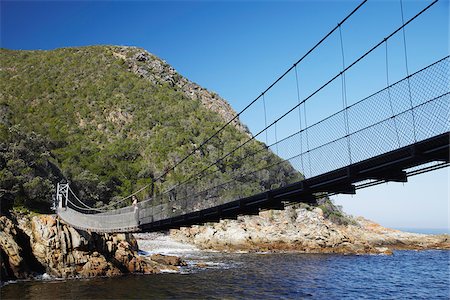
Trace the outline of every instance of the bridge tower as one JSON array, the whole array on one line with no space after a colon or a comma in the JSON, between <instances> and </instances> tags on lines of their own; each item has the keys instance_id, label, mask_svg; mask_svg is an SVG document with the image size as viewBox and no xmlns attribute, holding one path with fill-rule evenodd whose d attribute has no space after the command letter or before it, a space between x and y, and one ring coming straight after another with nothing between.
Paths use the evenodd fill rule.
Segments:
<instances>
[{"instance_id":1,"label":"bridge tower","mask_svg":"<svg viewBox=\"0 0 450 300\"><path fill-rule=\"evenodd\" d=\"M58 183L57 185L56 200L56 204L55 206L59 208L62 208L67 206L68 195L69 189L69 183Z\"/></svg>"}]
</instances>

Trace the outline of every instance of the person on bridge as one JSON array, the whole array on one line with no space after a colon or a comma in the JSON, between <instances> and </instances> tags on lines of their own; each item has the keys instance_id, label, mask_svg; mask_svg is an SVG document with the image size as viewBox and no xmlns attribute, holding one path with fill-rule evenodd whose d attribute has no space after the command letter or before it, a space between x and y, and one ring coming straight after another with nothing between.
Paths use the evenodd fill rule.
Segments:
<instances>
[{"instance_id":1,"label":"person on bridge","mask_svg":"<svg viewBox=\"0 0 450 300\"><path fill-rule=\"evenodd\" d=\"M139 213L138 200L136 196L132 196L132 205L134 208L134 216L136 221L136 225L139 225L140 221L139 223Z\"/></svg>"}]
</instances>

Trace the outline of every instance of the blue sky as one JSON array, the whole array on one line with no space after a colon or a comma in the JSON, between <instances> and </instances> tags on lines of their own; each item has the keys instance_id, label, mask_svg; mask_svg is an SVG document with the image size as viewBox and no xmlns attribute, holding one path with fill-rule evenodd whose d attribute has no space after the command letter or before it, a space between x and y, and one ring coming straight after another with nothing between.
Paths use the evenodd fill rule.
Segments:
<instances>
[{"instance_id":1,"label":"blue sky","mask_svg":"<svg viewBox=\"0 0 450 300\"><path fill-rule=\"evenodd\" d=\"M140 46L165 60L184 76L221 95L238 111L257 96L354 8L360 1L168 1L164 2L150 1L48 1L1 1L1 47L13 49L51 49L62 47L104 44ZM336 196L336 202L343 205L346 212L367 217L387 226L441 228L449 226L448 183L448 169L414 177L408 184L390 184L359 191L356 196ZM400 6L397 0L384 1L370 1L341 27L347 65L401 24ZM410 73L448 54L449 1L441 0L422 17L406 28ZM313 91L342 68L339 35L334 34L301 65L300 82L302 98ZM359 68L347 76L348 102L352 103L384 87L386 82L383 56L384 48L376 52ZM269 123L297 102L294 77L290 76L281 82L266 98ZM340 85L336 85L312 102L308 110L309 122L317 121L342 107ZM406 76L401 34L389 41L390 77L391 83ZM244 114L242 119L255 133L263 127L261 107ZM406 21L431 1L404 1L404 14ZM278 126L278 138L288 135L295 129L293 118ZM274 134L269 134L269 142L274 140Z\"/></svg>"}]
</instances>

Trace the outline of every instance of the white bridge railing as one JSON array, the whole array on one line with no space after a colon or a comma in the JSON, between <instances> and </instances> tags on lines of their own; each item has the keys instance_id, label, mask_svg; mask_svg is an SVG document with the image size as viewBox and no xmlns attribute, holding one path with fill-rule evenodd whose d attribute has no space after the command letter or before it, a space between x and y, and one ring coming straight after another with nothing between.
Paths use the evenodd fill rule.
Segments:
<instances>
[{"instance_id":1,"label":"white bridge railing","mask_svg":"<svg viewBox=\"0 0 450 300\"><path fill-rule=\"evenodd\" d=\"M95 214L84 214L76 211L68 206L69 200L69 183L58 183L56 197L56 214L66 223L77 229L101 233L116 232L135 232L139 230L139 207L133 206L123 208Z\"/></svg>"}]
</instances>

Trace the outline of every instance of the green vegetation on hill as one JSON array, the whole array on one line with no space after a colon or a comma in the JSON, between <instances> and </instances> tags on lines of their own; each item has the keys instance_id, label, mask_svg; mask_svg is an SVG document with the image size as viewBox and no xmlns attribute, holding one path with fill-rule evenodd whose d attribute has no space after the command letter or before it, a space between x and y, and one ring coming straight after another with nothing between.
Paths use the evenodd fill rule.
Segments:
<instances>
[{"instance_id":1,"label":"green vegetation on hill","mask_svg":"<svg viewBox=\"0 0 450 300\"><path fill-rule=\"evenodd\" d=\"M186 155L224 124L224 117L206 107L200 100L191 98L178 88L166 82L153 82L133 71L129 63L140 49L109 46L93 46L78 48L66 48L49 51L17 51L0 49L0 170L0 197L11 197L16 205L40 207L39 201L50 202L50 191L53 185L62 178L69 180L81 198L88 200L90 205L100 205L129 194L147 184L151 184L152 188L143 191L139 197L143 198L172 186L204 168L248 138L247 133L229 125L219 136L164 179L162 184L152 185L153 181ZM221 180L229 179L238 170L243 173L277 163L280 159L267 150L255 152L265 147L261 142L253 141L215 167ZM260 178L241 183L251 190L259 190L274 186L281 181L290 182L300 179L300 175L289 166L281 165ZM136 65L151 64L153 61L135 61ZM18 154L12 150L20 147L23 151ZM251 159L239 160L248 155Z\"/></svg>"},{"instance_id":2,"label":"green vegetation on hill","mask_svg":"<svg viewBox=\"0 0 450 300\"><path fill-rule=\"evenodd\" d=\"M0 185L1 205L1 211L7 212L13 205L26 207L41 212L49 212L51 207L52 193L54 193L54 188L53 183L63 179L62 175L57 167L54 163L54 159L49 149L49 141L37 134L33 133L25 133L19 130L18 126L13 126L7 130L4 126L0 126L0 169Z\"/></svg>"}]
</instances>

